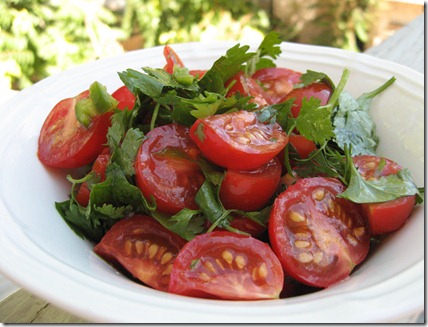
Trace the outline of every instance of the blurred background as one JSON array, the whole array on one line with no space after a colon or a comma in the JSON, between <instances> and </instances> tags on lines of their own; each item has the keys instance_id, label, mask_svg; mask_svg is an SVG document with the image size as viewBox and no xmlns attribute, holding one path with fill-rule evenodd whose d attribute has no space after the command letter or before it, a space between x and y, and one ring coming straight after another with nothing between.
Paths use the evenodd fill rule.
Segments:
<instances>
[{"instance_id":1,"label":"blurred background","mask_svg":"<svg viewBox=\"0 0 428 327\"><path fill-rule=\"evenodd\" d=\"M133 50L167 44L196 41L223 40L259 41L268 31L277 30L284 41L328 46L361 52L381 42L394 32L424 12L424 1L412 0L238 0L234 1L226 0L0 0L0 91L9 89L20 90L48 76L83 63Z\"/></svg>"}]
</instances>

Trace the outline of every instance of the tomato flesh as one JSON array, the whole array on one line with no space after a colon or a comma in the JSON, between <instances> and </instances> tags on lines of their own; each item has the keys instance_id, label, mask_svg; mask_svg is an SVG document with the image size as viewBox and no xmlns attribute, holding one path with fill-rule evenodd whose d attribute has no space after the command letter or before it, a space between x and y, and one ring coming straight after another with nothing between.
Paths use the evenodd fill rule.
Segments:
<instances>
[{"instance_id":1,"label":"tomato flesh","mask_svg":"<svg viewBox=\"0 0 428 327\"><path fill-rule=\"evenodd\" d=\"M136 184L142 191L144 196L148 199L154 198L159 210L167 213L174 214L185 208L194 209L198 208L195 201L195 196L204 181L204 176L199 166L195 161L200 152L190 137L188 128L177 124L171 124L155 128L146 135L147 139L142 144L137 154L135 163L136 179Z\"/></svg>"},{"instance_id":2,"label":"tomato flesh","mask_svg":"<svg viewBox=\"0 0 428 327\"><path fill-rule=\"evenodd\" d=\"M270 104L268 100L269 98L268 94L265 91L257 82L257 81L250 77L247 77L244 72L240 72L226 82L225 86L228 87L232 84L226 96L229 97L237 93L238 93L242 96L251 96L250 102L254 103L260 108L264 107Z\"/></svg>"},{"instance_id":3,"label":"tomato flesh","mask_svg":"<svg viewBox=\"0 0 428 327\"><path fill-rule=\"evenodd\" d=\"M303 98L304 99L308 100L312 97L316 98L320 100L320 105L326 105L329 99L332 92L331 87L324 83L320 82L321 83L313 83L303 87L294 89L285 97L284 101L291 100L289 99L294 99L294 103L291 109L291 113L295 118L299 115L302 105Z\"/></svg>"},{"instance_id":4,"label":"tomato flesh","mask_svg":"<svg viewBox=\"0 0 428 327\"><path fill-rule=\"evenodd\" d=\"M324 288L336 283L346 278L357 264L361 263L368 254L370 239L370 235L364 218L357 204L336 196L346 189L338 180L330 178L316 177L301 179L289 187L276 198L270 217L268 231L272 247L281 262L285 272L297 280L309 286Z\"/></svg>"},{"instance_id":5,"label":"tomato flesh","mask_svg":"<svg viewBox=\"0 0 428 327\"><path fill-rule=\"evenodd\" d=\"M107 133L110 123L111 112L94 117L88 128L84 127L76 118L75 113L75 106L78 101L89 97L89 91L87 90L73 98L63 99L53 108L43 124L39 137L38 144L38 156L40 161L45 165L58 168L76 168L84 166L93 162L102 151L107 141Z\"/></svg>"},{"instance_id":6,"label":"tomato flesh","mask_svg":"<svg viewBox=\"0 0 428 327\"><path fill-rule=\"evenodd\" d=\"M114 98L118 101L117 108L121 110L127 109L130 110L134 107L136 99L133 93L124 85L116 90L116 91L112 93L112 97Z\"/></svg>"},{"instance_id":7,"label":"tomato flesh","mask_svg":"<svg viewBox=\"0 0 428 327\"><path fill-rule=\"evenodd\" d=\"M257 81L261 84L265 92L267 97L270 104L275 104L283 102L287 94L291 92L296 84L300 82L301 73L290 69L279 67L271 67L257 70L251 77Z\"/></svg>"},{"instance_id":8,"label":"tomato flesh","mask_svg":"<svg viewBox=\"0 0 428 327\"><path fill-rule=\"evenodd\" d=\"M96 173L99 177L100 183L106 179L105 172L111 156L107 148L97 157L93 165L92 171ZM78 192L75 198L78 203L82 206L87 206L89 202L90 196L90 190L88 186L87 182L83 182L80 187Z\"/></svg>"},{"instance_id":9,"label":"tomato flesh","mask_svg":"<svg viewBox=\"0 0 428 327\"><path fill-rule=\"evenodd\" d=\"M416 195L406 196L390 201L379 203L365 203L361 205L368 221L370 229L373 235L377 235L391 232L397 230L403 226L413 211L416 201ZM377 156L361 155L353 158L353 162L361 176L366 179L376 179L393 174L397 174L402 168L399 164L389 159L383 158Z\"/></svg>"},{"instance_id":10,"label":"tomato flesh","mask_svg":"<svg viewBox=\"0 0 428 327\"><path fill-rule=\"evenodd\" d=\"M185 245L177 256L172 267L169 291L181 295L206 298L213 298L229 300L254 300L278 298L283 286L284 277L282 268L277 258L268 245L254 238L225 231L215 231L210 233L199 235Z\"/></svg>"},{"instance_id":11,"label":"tomato flesh","mask_svg":"<svg viewBox=\"0 0 428 327\"><path fill-rule=\"evenodd\" d=\"M235 112L212 116L202 119L198 119L192 126L190 130L190 135L206 158L218 165L228 169L243 170L249 170L256 169L267 163L273 158L284 148L288 141L288 137L278 124L263 124L258 121L255 113L246 111Z\"/></svg>"},{"instance_id":12,"label":"tomato flesh","mask_svg":"<svg viewBox=\"0 0 428 327\"><path fill-rule=\"evenodd\" d=\"M168 290L171 269L174 261L180 249L185 245L186 241L176 234L171 232L151 217L140 215L136 215L129 218L125 218L116 223L105 235L100 242L94 247L94 251L100 256L113 265L119 264L140 281L153 288L164 291Z\"/></svg>"},{"instance_id":13,"label":"tomato flesh","mask_svg":"<svg viewBox=\"0 0 428 327\"><path fill-rule=\"evenodd\" d=\"M280 181L282 168L279 159L275 157L266 164L257 169L251 170L227 170L223 179L220 189L220 198L223 204L226 209L236 209L246 211L255 211L259 210L265 206L274 193L278 186Z\"/></svg>"}]
</instances>

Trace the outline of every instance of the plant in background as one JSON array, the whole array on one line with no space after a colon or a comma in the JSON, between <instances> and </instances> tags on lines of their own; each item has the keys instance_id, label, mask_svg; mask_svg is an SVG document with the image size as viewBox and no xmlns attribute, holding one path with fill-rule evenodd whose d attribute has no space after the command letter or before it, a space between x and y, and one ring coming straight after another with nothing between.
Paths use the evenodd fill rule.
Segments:
<instances>
[{"instance_id":1,"label":"plant in background","mask_svg":"<svg viewBox=\"0 0 428 327\"><path fill-rule=\"evenodd\" d=\"M115 39L119 37L119 32L108 25L114 24L116 18L111 12L103 8L103 1L93 0L2 0L0 6L0 86L21 89L45 77L78 64L123 51Z\"/></svg>"},{"instance_id":2,"label":"plant in background","mask_svg":"<svg viewBox=\"0 0 428 327\"><path fill-rule=\"evenodd\" d=\"M372 23L374 18L373 14L379 4L379 0L345 0L341 1L333 0L321 0L314 3L312 7L316 12L313 22L316 27L317 32L312 39L314 44L329 46L355 51L359 51L364 50L364 44L369 40L368 32Z\"/></svg>"},{"instance_id":3,"label":"plant in background","mask_svg":"<svg viewBox=\"0 0 428 327\"><path fill-rule=\"evenodd\" d=\"M218 39L227 40L243 39L247 35L255 36L261 40L271 28L269 13L258 5L257 1L248 0L242 1L207 0L127 0L121 23L122 28L129 36L138 34L142 36L145 48L162 44L170 43L187 42Z\"/></svg>"}]
</instances>

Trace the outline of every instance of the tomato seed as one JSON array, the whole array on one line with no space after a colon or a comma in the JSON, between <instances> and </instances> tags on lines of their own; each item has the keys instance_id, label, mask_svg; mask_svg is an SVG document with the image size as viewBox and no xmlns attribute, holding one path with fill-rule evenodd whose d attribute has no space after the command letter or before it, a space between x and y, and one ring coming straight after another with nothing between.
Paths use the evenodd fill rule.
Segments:
<instances>
[{"instance_id":1,"label":"tomato seed","mask_svg":"<svg viewBox=\"0 0 428 327\"><path fill-rule=\"evenodd\" d=\"M241 269L244 267L245 267L246 263L246 259L245 257L241 255L237 255L235 259L236 264L240 270Z\"/></svg>"},{"instance_id":2,"label":"tomato seed","mask_svg":"<svg viewBox=\"0 0 428 327\"><path fill-rule=\"evenodd\" d=\"M132 242L130 240L126 240L124 244L124 249L127 256L130 256L131 255L132 247Z\"/></svg>"},{"instance_id":3,"label":"tomato seed","mask_svg":"<svg viewBox=\"0 0 428 327\"><path fill-rule=\"evenodd\" d=\"M295 211L291 211L289 214L290 219L295 222L302 222L306 220L305 216L304 216L301 214Z\"/></svg>"},{"instance_id":4,"label":"tomato seed","mask_svg":"<svg viewBox=\"0 0 428 327\"><path fill-rule=\"evenodd\" d=\"M162 265L168 262L172 259L173 256L171 252L167 252L162 256L161 263Z\"/></svg>"},{"instance_id":5,"label":"tomato seed","mask_svg":"<svg viewBox=\"0 0 428 327\"><path fill-rule=\"evenodd\" d=\"M294 245L298 248L304 248L309 247L311 243L307 241L297 240L294 243Z\"/></svg>"},{"instance_id":6,"label":"tomato seed","mask_svg":"<svg viewBox=\"0 0 428 327\"><path fill-rule=\"evenodd\" d=\"M232 263L233 259L233 255L230 251L224 250L222 253L222 257L230 266Z\"/></svg>"},{"instance_id":7,"label":"tomato seed","mask_svg":"<svg viewBox=\"0 0 428 327\"><path fill-rule=\"evenodd\" d=\"M214 273L216 272L216 270L211 262L207 261L205 263L204 261L204 266L210 271Z\"/></svg>"},{"instance_id":8,"label":"tomato seed","mask_svg":"<svg viewBox=\"0 0 428 327\"><path fill-rule=\"evenodd\" d=\"M318 264L319 263L320 263L323 258L323 254L322 252L318 252L313 255L314 261L314 262Z\"/></svg>"},{"instance_id":9,"label":"tomato seed","mask_svg":"<svg viewBox=\"0 0 428 327\"><path fill-rule=\"evenodd\" d=\"M311 262L313 259L313 258L312 254L305 252L301 253L300 252L298 259L300 262L305 263Z\"/></svg>"},{"instance_id":10,"label":"tomato seed","mask_svg":"<svg viewBox=\"0 0 428 327\"><path fill-rule=\"evenodd\" d=\"M365 232L365 228L363 227L358 227L353 230L354 235L358 238L362 236Z\"/></svg>"},{"instance_id":11,"label":"tomato seed","mask_svg":"<svg viewBox=\"0 0 428 327\"><path fill-rule=\"evenodd\" d=\"M206 282L208 282L211 278L205 273L203 272L199 274L199 278Z\"/></svg>"},{"instance_id":12,"label":"tomato seed","mask_svg":"<svg viewBox=\"0 0 428 327\"><path fill-rule=\"evenodd\" d=\"M144 242L139 240L140 241L136 241L135 243L135 247L137 252L137 254L140 254L138 255L142 254L144 247Z\"/></svg>"},{"instance_id":13,"label":"tomato seed","mask_svg":"<svg viewBox=\"0 0 428 327\"><path fill-rule=\"evenodd\" d=\"M320 201L324 199L325 195L325 193L323 189L321 189L314 191L312 194L314 199L318 201Z\"/></svg>"},{"instance_id":14,"label":"tomato seed","mask_svg":"<svg viewBox=\"0 0 428 327\"><path fill-rule=\"evenodd\" d=\"M152 259L156 254L159 248L160 247L156 244L151 244L149 247L149 258Z\"/></svg>"}]
</instances>

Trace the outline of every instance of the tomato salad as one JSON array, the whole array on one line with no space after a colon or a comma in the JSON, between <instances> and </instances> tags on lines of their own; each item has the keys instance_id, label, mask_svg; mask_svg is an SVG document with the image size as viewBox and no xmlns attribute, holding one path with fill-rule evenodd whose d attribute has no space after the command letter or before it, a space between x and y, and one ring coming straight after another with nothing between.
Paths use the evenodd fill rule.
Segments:
<instances>
[{"instance_id":1,"label":"tomato salad","mask_svg":"<svg viewBox=\"0 0 428 327\"><path fill-rule=\"evenodd\" d=\"M355 99L344 90L350 74L346 67L337 85L324 73L309 70L304 73L276 66L274 61L280 54L280 39L276 33L269 33L255 51L239 44L231 48L207 70L189 70L170 46L164 48L165 66L161 68L144 67L141 71L131 69L118 73L123 85L111 94L97 81L80 94L61 101L53 108L41 129L38 146L38 157L43 164L60 169L70 169L71 192L68 200L56 203L56 208L70 228L81 237L93 242L95 253L134 280L157 290L193 297L230 300L255 300L283 298L320 290L345 280L366 258L371 247L386 234L397 230L406 222L415 206L422 202L422 189L415 186L408 170L397 163L376 154L378 139L369 111L370 101L395 81L394 76L378 88Z\"/></svg>"}]
</instances>

